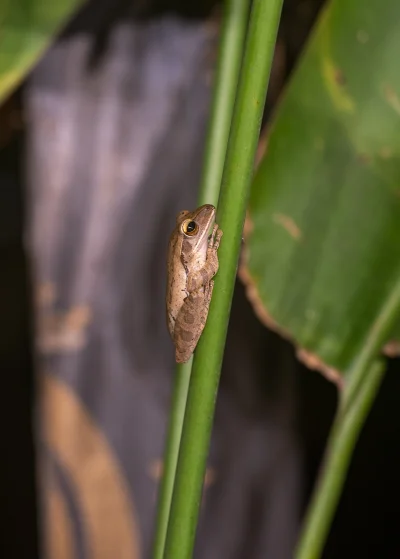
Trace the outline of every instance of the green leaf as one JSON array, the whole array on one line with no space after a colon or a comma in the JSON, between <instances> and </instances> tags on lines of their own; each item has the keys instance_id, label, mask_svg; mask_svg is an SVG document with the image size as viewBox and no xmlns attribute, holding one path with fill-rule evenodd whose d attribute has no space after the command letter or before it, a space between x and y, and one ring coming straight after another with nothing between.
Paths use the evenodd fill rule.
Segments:
<instances>
[{"instance_id":1,"label":"green leaf","mask_svg":"<svg viewBox=\"0 0 400 559\"><path fill-rule=\"evenodd\" d=\"M76 0L2 0L0 7L0 103L20 83L27 73L49 45L56 32L58 32L65 20L81 2Z\"/></svg>"},{"instance_id":2,"label":"green leaf","mask_svg":"<svg viewBox=\"0 0 400 559\"><path fill-rule=\"evenodd\" d=\"M267 150L255 176L249 204L245 254L242 276L248 286L248 293L259 316L267 323L294 340L308 364L321 370L337 381L348 372L367 341L374 324L400 279L400 74L398 56L400 49L400 3L396 0L335 0L326 5L303 57L291 80L270 128Z\"/></svg>"}]
</instances>

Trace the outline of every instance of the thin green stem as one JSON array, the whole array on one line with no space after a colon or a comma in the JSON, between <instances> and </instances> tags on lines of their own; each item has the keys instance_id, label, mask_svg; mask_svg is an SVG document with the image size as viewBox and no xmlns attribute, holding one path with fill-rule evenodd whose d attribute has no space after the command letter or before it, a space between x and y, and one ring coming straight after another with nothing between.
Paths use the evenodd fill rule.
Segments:
<instances>
[{"instance_id":1,"label":"thin green stem","mask_svg":"<svg viewBox=\"0 0 400 559\"><path fill-rule=\"evenodd\" d=\"M394 325L400 314L400 280L395 286L374 323L371 328L365 343L352 367L348 376L349 378L342 400L342 406L349 406L354 396L356 395L360 385L363 381L366 370L372 361L379 353L383 345L388 339Z\"/></svg>"},{"instance_id":2,"label":"thin green stem","mask_svg":"<svg viewBox=\"0 0 400 559\"><path fill-rule=\"evenodd\" d=\"M207 323L195 353L186 409L166 542L164 559L187 559L192 556L216 397L221 367L241 241L241 237L267 87L282 4L282 0L253 0L245 52L230 134L219 203L217 220L224 234L219 251L220 268L217 275Z\"/></svg>"},{"instance_id":3,"label":"thin green stem","mask_svg":"<svg viewBox=\"0 0 400 559\"><path fill-rule=\"evenodd\" d=\"M316 486L305 523L305 528L299 542L295 555L295 559L317 559L321 557L330 526L339 500L355 445L362 427L374 400L382 379L385 367L383 362L377 361L372 364L366 372L363 383L353 401L351 407L344 412L339 408L328 442L324 468L321 472L321 476Z\"/></svg>"},{"instance_id":4,"label":"thin green stem","mask_svg":"<svg viewBox=\"0 0 400 559\"><path fill-rule=\"evenodd\" d=\"M218 201L228 142L237 87L243 55L245 37L247 28L250 0L226 0L224 6L224 13L221 34L220 48L216 72L216 78L207 139L203 172L199 196L199 205L207 203L216 206Z\"/></svg>"},{"instance_id":5,"label":"thin green stem","mask_svg":"<svg viewBox=\"0 0 400 559\"><path fill-rule=\"evenodd\" d=\"M199 205L206 203L216 204L218 199L234 104L239 74L243 55L244 43L246 33L250 0L229 0L225 3L214 92L205 151L205 158L199 196ZM187 364L177 366L175 374L172 399L172 404L167 433L163 472L159 492L153 552L153 559L162 559L163 555L179 448L192 364L192 358Z\"/></svg>"},{"instance_id":6,"label":"thin green stem","mask_svg":"<svg viewBox=\"0 0 400 559\"><path fill-rule=\"evenodd\" d=\"M400 313L400 281L394 287L377 318L373 323L364 345L348 374L348 379L343 392L337 414L327 446L325 466L321 472L319 481L313 495L297 551L296 559L318 559L321 555L341 492L348 467L357 438L379 386L384 370L382 363L375 361L383 344L387 340L394 325Z\"/></svg>"},{"instance_id":7,"label":"thin green stem","mask_svg":"<svg viewBox=\"0 0 400 559\"><path fill-rule=\"evenodd\" d=\"M153 559L162 559L163 555L172 495L180 442L188 389L192 364L192 358L186 364L177 365L175 373L170 415L169 418L163 464L163 472L159 491L156 521L156 529L153 550Z\"/></svg>"}]
</instances>

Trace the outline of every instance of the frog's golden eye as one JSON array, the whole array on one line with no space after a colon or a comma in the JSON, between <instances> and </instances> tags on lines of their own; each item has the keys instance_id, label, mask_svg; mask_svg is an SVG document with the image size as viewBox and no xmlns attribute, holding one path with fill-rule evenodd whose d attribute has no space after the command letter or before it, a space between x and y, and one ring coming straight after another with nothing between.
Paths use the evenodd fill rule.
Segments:
<instances>
[{"instance_id":1,"label":"frog's golden eye","mask_svg":"<svg viewBox=\"0 0 400 559\"><path fill-rule=\"evenodd\" d=\"M182 227L183 233L189 236L193 236L193 235L197 234L199 228L197 223L191 220L187 220L183 222Z\"/></svg>"}]
</instances>

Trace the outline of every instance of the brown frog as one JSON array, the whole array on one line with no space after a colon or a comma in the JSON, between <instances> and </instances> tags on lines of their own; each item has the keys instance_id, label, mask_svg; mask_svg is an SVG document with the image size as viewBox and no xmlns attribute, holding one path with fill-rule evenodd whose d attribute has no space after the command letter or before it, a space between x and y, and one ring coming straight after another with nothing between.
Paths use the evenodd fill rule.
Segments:
<instances>
[{"instance_id":1,"label":"brown frog","mask_svg":"<svg viewBox=\"0 0 400 559\"><path fill-rule=\"evenodd\" d=\"M186 210L179 213L176 222L176 226L170 238L169 245L167 268L168 272L166 302L168 328L176 349L176 363L183 363L189 360L197 344L206 322L214 284L212 280L218 270L219 263L217 253L222 235L222 231L214 224L216 211L213 205L206 204L191 212ZM213 230L209 236L211 226Z\"/></svg>"}]
</instances>

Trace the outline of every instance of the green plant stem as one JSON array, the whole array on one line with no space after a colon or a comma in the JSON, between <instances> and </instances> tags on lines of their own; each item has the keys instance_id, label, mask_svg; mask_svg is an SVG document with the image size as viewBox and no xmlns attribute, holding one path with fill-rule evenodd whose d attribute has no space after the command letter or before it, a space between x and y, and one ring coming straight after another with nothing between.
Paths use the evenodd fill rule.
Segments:
<instances>
[{"instance_id":1,"label":"green plant stem","mask_svg":"<svg viewBox=\"0 0 400 559\"><path fill-rule=\"evenodd\" d=\"M361 428L371 406L383 375L384 365L379 362L375 361L384 343L389 337L394 325L400 314L400 281L392 291L380 313L372 325L365 344L346 376L348 380L340 397L340 402L337 414L327 446L324 468L321 470L320 479L314 491L297 550L296 559L318 559L321 555L341 492L351 456Z\"/></svg>"},{"instance_id":2,"label":"green plant stem","mask_svg":"<svg viewBox=\"0 0 400 559\"><path fill-rule=\"evenodd\" d=\"M240 247L242 231L260 127L282 4L282 0L253 0L245 52L230 134L218 210L217 220L224 234L219 251L220 268L215 280L215 286L207 323L195 353L189 389L166 541L164 559L189 559L192 555L215 404Z\"/></svg>"},{"instance_id":3,"label":"green plant stem","mask_svg":"<svg viewBox=\"0 0 400 559\"><path fill-rule=\"evenodd\" d=\"M163 555L171 501L180 442L188 389L192 364L192 358L186 364L177 365L175 372L170 415L167 431L166 445L164 453L163 470L159 491L156 521L156 528L153 547L153 559L162 559Z\"/></svg>"},{"instance_id":4,"label":"green plant stem","mask_svg":"<svg viewBox=\"0 0 400 559\"><path fill-rule=\"evenodd\" d=\"M219 53L216 71L216 78L207 138L204 164L199 196L199 205L207 203L217 205L219 196L224 165L237 87L243 55L245 37L247 28L250 0L225 0Z\"/></svg>"},{"instance_id":5,"label":"green plant stem","mask_svg":"<svg viewBox=\"0 0 400 559\"><path fill-rule=\"evenodd\" d=\"M389 296L377 318L374 322L368 335L365 343L352 367L348 376L348 381L342 399L342 406L348 407L357 393L365 375L366 370L372 361L379 353L383 345L388 339L396 321L400 314L400 280Z\"/></svg>"},{"instance_id":6,"label":"green plant stem","mask_svg":"<svg viewBox=\"0 0 400 559\"><path fill-rule=\"evenodd\" d=\"M217 204L223 170L238 80L243 54L244 42L247 28L250 0L229 0L225 2L223 20L221 31L219 52L208 133L205 151L205 158L199 196L198 205L206 203ZM153 552L153 559L162 559L163 555L176 468L192 363L192 358L187 364L176 366L172 398L172 404L167 433L166 447L164 453L163 472L159 491Z\"/></svg>"},{"instance_id":7,"label":"green plant stem","mask_svg":"<svg viewBox=\"0 0 400 559\"><path fill-rule=\"evenodd\" d=\"M352 454L361 429L371 407L381 382L385 367L384 362L378 361L372 364L366 373L363 383L350 408L344 412L339 408L328 442L324 468L321 472L321 476L316 486L305 523L305 528L299 542L295 556L296 559L317 559L321 557L330 526L339 500Z\"/></svg>"}]
</instances>

